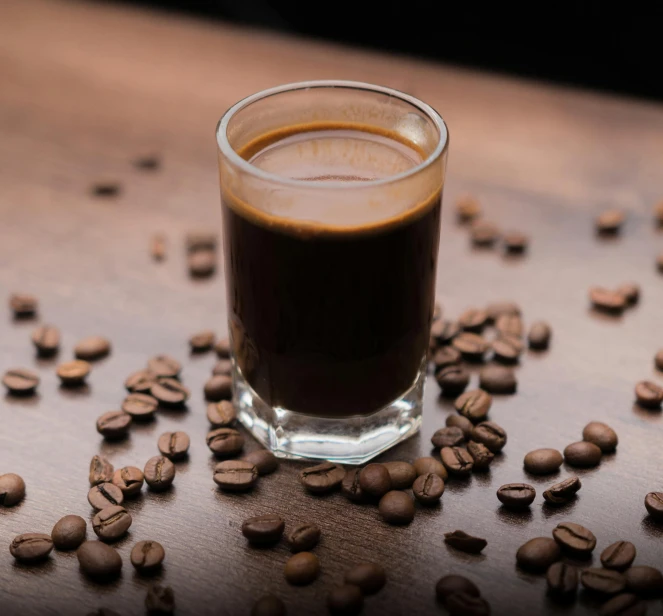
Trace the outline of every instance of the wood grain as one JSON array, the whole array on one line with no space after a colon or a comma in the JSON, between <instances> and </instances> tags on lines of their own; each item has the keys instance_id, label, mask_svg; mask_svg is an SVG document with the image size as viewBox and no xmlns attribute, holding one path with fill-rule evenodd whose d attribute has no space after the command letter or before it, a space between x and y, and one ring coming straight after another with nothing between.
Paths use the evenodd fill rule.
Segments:
<instances>
[{"instance_id":1,"label":"wood grain","mask_svg":"<svg viewBox=\"0 0 663 616\"><path fill-rule=\"evenodd\" d=\"M663 239L651 223L651 204L662 196L663 110L660 106L494 77L416 61L111 6L46 0L5 0L0 20L0 297L15 291L36 293L41 301L39 322L58 324L64 337L59 360L72 358L74 342L86 335L104 334L114 342L111 357L95 363L87 388L76 392L59 389L54 361L36 360L29 337L37 321L13 321L6 306L0 336L0 371L19 365L38 369L42 381L37 397L0 400L0 472L19 472L28 484L26 501L11 509L0 509L0 611L4 614L83 614L104 605L124 614L141 614L148 580L136 576L129 563L129 550L138 539L156 539L166 547L165 567L157 579L175 588L178 614L247 614L255 598L270 590L286 600L291 614L324 614L327 588L340 581L347 566L362 560L381 562L388 570L388 587L366 602L364 614L437 614L433 585L441 575L455 571L476 580L496 614L593 614L597 602L586 595L564 610L546 598L544 579L516 570L515 549L531 537L547 536L561 520L587 525L598 537L597 553L618 538L632 540L638 548L637 564L663 565L663 528L645 517L644 494L663 489L662 415L633 406L633 384L641 378L663 379L653 368L653 355L662 345L663 278L653 267ZM448 315L506 297L522 303L526 320L547 319L555 330L550 351L526 354L518 369L519 393L496 399L491 416L509 432L509 443L488 475L449 483L440 508L418 509L414 523L403 529L383 525L374 506L352 506L339 494L321 498L304 494L296 479L301 463L285 463L248 495L223 495L213 484L202 388L214 362L213 356L188 357L188 335L208 327L224 333L225 295L222 277L193 282L186 275L184 234L193 229L220 229L214 126L223 111L239 98L271 85L314 78L360 79L402 88L435 105L450 126L451 145L437 289ZM125 564L121 579L109 585L91 584L80 575L75 554L56 553L41 567L15 565L7 547L15 534L48 531L61 516L72 513L93 517L86 500L89 459L100 451L116 465L143 465L156 451L159 433L185 429L192 439L190 460L178 463L174 489L161 495L147 493L127 506L135 519L129 536L117 544ZM93 426L99 413L120 407L123 378L162 351L184 362L183 378L194 394L186 411L161 412L154 423L135 427L126 443L104 444ZM554 479L527 477L522 469L523 454L537 447L563 447L580 438L583 425L596 418L611 424L620 436L619 448L596 469L579 472L584 485L575 504L558 510L543 508L541 493ZM282 570L289 553L284 545L266 551L248 548L239 530L244 517L272 511L284 513L288 526L311 519L322 527L320 580L298 590L285 584ZM505 259L496 251L471 251L466 232L455 225L449 204L467 190L479 196L490 220L532 235L531 253L521 259ZM619 318L598 317L587 308L587 289L594 284L614 286L631 279L643 286L642 302ZM422 434L390 452L384 459L409 459L430 453L429 438L452 410L430 379ZM518 515L502 511L494 493L502 483L524 481L534 484L539 494L530 512ZM601 242L592 234L592 218L606 206L623 207L629 215L622 238ZM459 529L488 538L483 556L464 555L444 546L443 533ZM121 181L123 193L115 199L92 198L89 187L99 180ZM150 152L164 157L161 172L139 172L129 161ZM149 256L149 237L162 232L169 246L166 260L157 264Z\"/></svg>"}]
</instances>

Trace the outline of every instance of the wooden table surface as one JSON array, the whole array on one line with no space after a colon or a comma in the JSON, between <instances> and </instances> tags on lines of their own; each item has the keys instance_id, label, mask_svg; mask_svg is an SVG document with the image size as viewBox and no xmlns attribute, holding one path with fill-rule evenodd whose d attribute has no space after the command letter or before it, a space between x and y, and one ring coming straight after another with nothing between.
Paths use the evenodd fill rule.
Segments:
<instances>
[{"instance_id":1,"label":"wooden table surface","mask_svg":"<svg viewBox=\"0 0 663 616\"><path fill-rule=\"evenodd\" d=\"M0 341L0 371L16 366L36 368L42 380L37 397L0 399L0 472L18 472L27 482L27 498L15 508L0 508L0 613L80 615L103 605L124 614L141 614L148 581L135 574L127 557L137 539L158 539L168 555L158 580L174 588L178 614L248 614L255 598L268 590L284 598L291 614L324 614L326 592L352 563L365 560L381 562L388 570L388 587L366 601L364 614L435 614L441 611L434 598L434 582L445 573L458 572L477 581L496 614L592 614L598 603L581 593L574 606L562 609L545 597L545 579L516 570L516 547L567 520L587 525L599 538L593 564L604 547L618 539L632 540L638 548L637 564L663 565L663 527L649 520L642 502L647 491L663 490L663 422L660 413L634 407L633 385L643 377L663 383L652 356L663 344L663 276L654 269L655 255L663 249L663 235L652 226L651 204L663 196L663 106L505 79L442 66L109 5L43 0L4 0L0 22L0 297L21 290L40 298L39 321L57 324L64 334L59 360L72 358L74 342L85 335L102 334L113 340L112 356L95 364L87 388L77 392L59 388L54 361L36 360L29 338L37 320L14 322L4 303ZM449 483L439 508L419 509L413 524L399 529L380 522L375 507L351 505L340 493L321 498L305 494L296 477L302 463L288 462L247 495L228 495L217 490L211 476L214 462L203 440L208 429L202 389L215 357L189 357L187 336L206 327L225 333L225 292L221 273L210 280L191 282L185 268L184 235L191 230L220 228L214 127L221 114L239 98L275 84L320 78L367 80L407 90L437 107L452 133L437 289L447 315L504 298L522 304L526 322L546 318L555 330L549 352L525 354L518 369L519 393L497 398L490 416L508 430L509 443L488 474ZM122 578L106 586L85 581L73 553L56 553L39 568L16 565L7 548L14 535L25 532L48 532L63 514L93 515L86 500L88 467L91 456L102 452L117 466L142 465L155 453L158 434L171 429L187 430L192 440L190 460L178 464L174 489L160 496L147 492L127 507L135 519L128 537L116 544L125 563ZM154 423L135 427L127 441L108 445L95 432L96 416L121 404L124 378L158 352L173 354L184 363L183 379L193 393L187 412L161 412ZM268 550L249 549L239 530L244 518L271 511L284 513L288 527L310 519L322 527L321 578L307 588L288 587L281 572L289 553L284 544ZM590 420L604 420L619 432L620 448L596 469L577 472L564 467L556 478L527 477L522 468L523 454L537 447L565 448ZM490 220L532 235L531 253L520 259L506 259L497 251L471 251L466 231L455 224L450 203L468 190L479 197ZM430 437L452 409L431 377L427 389L422 433L383 457L410 460L430 453ZM632 279L643 287L642 302L619 318L601 317L588 310L587 291L594 284L614 286ZM539 494L529 513L513 514L501 509L494 493L503 482L532 482ZM548 484L576 472L584 481L578 500L564 509L544 509L541 493ZM628 213L623 235L611 242L593 235L593 216L612 205ZM459 529L488 538L482 556L465 555L444 546L443 533ZM170 246L166 262L156 264L148 256L148 239L153 232L164 232ZM123 194L116 199L92 198L88 188L102 178L122 182ZM130 161L143 153L159 153L164 167L152 174L135 170Z\"/></svg>"}]
</instances>

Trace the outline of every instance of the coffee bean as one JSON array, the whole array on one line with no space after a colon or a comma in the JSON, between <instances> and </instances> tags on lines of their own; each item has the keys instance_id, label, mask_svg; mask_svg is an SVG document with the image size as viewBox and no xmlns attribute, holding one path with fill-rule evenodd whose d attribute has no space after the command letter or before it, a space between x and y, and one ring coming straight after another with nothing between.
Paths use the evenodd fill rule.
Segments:
<instances>
[{"instance_id":1,"label":"coffee bean","mask_svg":"<svg viewBox=\"0 0 663 616\"><path fill-rule=\"evenodd\" d=\"M169 489L174 480L176 472L174 464L169 460L162 456L154 456L148 460L143 470L144 480L152 491L163 491Z\"/></svg>"},{"instance_id":2,"label":"coffee bean","mask_svg":"<svg viewBox=\"0 0 663 616\"><path fill-rule=\"evenodd\" d=\"M567 599L576 594L578 585L578 570L574 567L561 562L556 562L549 567L546 573L546 579L548 587L548 591L553 597L561 599Z\"/></svg>"},{"instance_id":3,"label":"coffee bean","mask_svg":"<svg viewBox=\"0 0 663 616\"><path fill-rule=\"evenodd\" d=\"M481 332L485 325L488 317L484 309L470 308L463 312L458 319L459 324L464 331L477 332Z\"/></svg>"},{"instance_id":4,"label":"coffee bean","mask_svg":"<svg viewBox=\"0 0 663 616\"><path fill-rule=\"evenodd\" d=\"M114 541L125 535L132 523L132 517L122 506L116 505L104 508L95 515L92 521L93 529L95 533L102 541Z\"/></svg>"},{"instance_id":5,"label":"coffee bean","mask_svg":"<svg viewBox=\"0 0 663 616\"><path fill-rule=\"evenodd\" d=\"M175 608L174 590L170 587L155 584L148 589L145 600L145 606L148 614L172 614Z\"/></svg>"},{"instance_id":6,"label":"coffee bean","mask_svg":"<svg viewBox=\"0 0 663 616\"><path fill-rule=\"evenodd\" d=\"M438 580L435 587L436 599L444 605L445 605L448 598L453 594L463 593L475 597L480 597L480 590L472 581L462 576L453 574L444 576Z\"/></svg>"},{"instance_id":7,"label":"coffee bean","mask_svg":"<svg viewBox=\"0 0 663 616\"><path fill-rule=\"evenodd\" d=\"M211 250L198 250L187 256L187 263L190 275L193 277L206 277L211 275L216 271L217 259L216 252Z\"/></svg>"},{"instance_id":8,"label":"coffee bean","mask_svg":"<svg viewBox=\"0 0 663 616\"><path fill-rule=\"evenodd\" d=\"M605 453L614 451L616 449L618 442L618 437L615 431L605 423L593 421L588 424L583 430L583 440L590 442L596 445Z\"/></svg>"},{"instance_id":9,"label":"coffee bean","mask_svg":"<svg viewBox=\"0 0 663 616\"><path fill-rule=\"evenodd\" d=\"M108 355L111 350L111 343L107 338L100 336L91 336L82 339L74 346L74 353L76 358L89 361L99 359Z\"/></svg>"},{"instance_id":10,"label":"coffee bean","mask_svg":"<svg viewBox=\"0 0 663 616\"><path fill-rule=\"evenodd\" d=\"M568 445L564 450L564 457L567 464L576 467L594 467L600 464L602 453L599 447L592 443L581 441Z\"/></svg>"},{"instance_id":11,"label":"coffee bean","mask_svg":"<svg viewBox=\"0 0 663 616\"><path fill-rule=\"evenodd\" d=\"M82 385L89 374L91 369L90 365L87 361L81 360L72 360L74 361L65 362L57 366L56 373L64 386L75 386Z\"/></svg>"},{"instance_id":12,"label":"coffee bean","mask_svg":"<svg viewBox=\"0 0 663 616\"><path fill-rule=\"evenodd\" d=\"M356 565L347 571L344 577L345 583L359 587L363 595L373 595L383 588L386 582L386 574L384 568L379 564L364 562Z\"/></svg>"},{"instance_id":13,"label":"coffee bean","mask_svg":"<svg viewBox=\"0 0 663 616\"><path fill-rule=\"evenodd\" d=\"M622 592L626 587L626 578L619 572L601 568L588 568L581 573L581 583L587 589L594 592L606 595L613 595Z\"/></svg>"},{"instance_id":14,"label":"coffee bean","mask_svg":"<svg viewBox=\"0 0 663 616\"><path fill-rule=\"evenodd\" d=\"M167 457L171 460L177 460L185 458L188 454L190 443L190 437L184 432L180 431L163 433L158 440L158 448L161 454Z\"/></svg>"},{"instance_id":15,"label":"coffee bean","mask_svg":"<svg viewBox=\"0 0 663 616\"><path fill-rule=\"evenodd\" d=\"M342 615L353 616L359 614L363 607L364 599L361 590L356 586L349 583L344 585L336 586L331 589L327 597L327 606L331 615Z\"/></svg>"},{"instance_id":16,"label":"coffee bean","mask_svg":"<svg viewBox=\"0 0 663 616\"><path fill-rule=\"evenodd\" d=\"M242 459L255 465L260 476L270 474L278 468L278 458L268 450L264 449L258 449L246 454Z\"/></svg>"},{"instance_id":17,"label":"coffee bean","mask_svg":"<svg viewBox=\"0 0 663 616\"><path fill-rule=\"evenodd\" d=\"M237 412L233 404L230 401L224 400L217 403L210 403L207 407L207 418L211 425L216 428L221 427L228 427L234 424L237 418Z\"/></svg>"},{"instance_id":18,"label":"coffee bean","mask_svg":"<svg viewBox=\"0 0 663 616\"><path fill-rule=\"evenodd\" d=\"M628 590L639 595L648 596L660 595L663 591L663 575L660 570L650 566L633 566L626 570L624 574Z\"/></svg>"},{"instance_id":19,"label":"coffee bean","mask_svg":"<svg viewBox=\"0 0 663 616\"><path fill-rule=\"evenodd\" d=\"M213 480L221 489L228 491L246 491L253 487L257 482L259 475L257 467L252 462L241 460L226 460L217 464L214 471Z\"/></svg>"},{"instance_id":20,"label":"coffee bean","mask_svg":"<svg viewBox=\"0 0 663 616\"><path fill-rule=\"evenodd\" d=\"M286 607L282 600L273 595L265 595L256 601L251 612L251 616L286 616L287 612Z\"/></svg>"},{"instance_id":21,"label":"coffee bean","mask_svg":"<svg viewBox=\"0 0 663 616\"><path fill-rule=\"evenodd\" d=\"M78 559L81 571L88 577L97 580L105 580L119 576L122 566L122 560L118 552L111 547L100 541L86 541L76 550L76 555Z\"/></svg>"},{"instance_id":22,"label":"coffee bean","mask_svg":"<svg viewBox=\"0 0 663 616\"><path fill-rule=\"evenodd\" d=\"M645 602L639 599L636 595L624 593L614 597L602 605L599 611L599 616L644 616L647 612L647 606Z\"/></svg>"},{"instance_id":23,"label":"coffee bean","mask_svg":"<svg viewBox=\"0 0 663 616\"><path fill-rule=\"evenodd\" d=\"M442 346L449 345L462 331L459 323L450 321L444 321L440 319L440 320L434 322L431 327L431 338L436 344Z\"/></svg>"},{"instance_id":24,"label":"coffee bean","mask_svg":"<svg viewBox=\"0 0 663 616\"><path fill-rule=\"evenodd\" d=\"M9 306L14 315L15 318L22 318L31 317L35 315L38 309L38 301L36 297L28 294L12 294L9 299Z\"/></svg>"},{"instance_id":25,"label":"coffee bean","mask_svg":"<svg viewBox=\"0 0 663 616\"><path fill-rule=\"evenodd\" d=\"M508 394L515 393L517 388L517 382L515 374L511 368L494 364L490 364L482 368L479 373L479 383L481 388L488 392L498 394Z\"/></svg>"},{"instance_id":26,"label":"coffee bean","mask_svg":"<svg viewBox=\"0 0 663 616\"><path fill-rule=\"evenodd\" d=\"M150 394L161 404L169 406L181 406L188 400L190 393L188 389L177 380L172 378L162 378L150 387Z\"/></svg>"},{"instance_id":27,"label":"coffee bean","mask_svg":"<svg viewBox=\"0 0 663 616\"><path fill-rule=\"evenodd\" d=\"M460 445L466 440L463 431L457 427L445 427L436 431L431 438L431 441L434 447L440 449L446 447L452 447Z\"/></svg>"},{"instance_id":28,"label":"coffee bean","mask_svg":"<svg viewBox=\"0 0 663 616\"><path fill-rule=\"evenodd\" d=\"M595 222L596 226L596 231L600 234L615 234L619 232L625 220L625 214L621 210L615 209L608 209L598 215Z\"/></svg>"},{"instance_id":29,"label":"coffee bean","mask_svg":"<svg viewBox=\"0 0 663 616\"><path fill-rule=\"evenodd\" d=\"M54 545L50 536L42 533L25 533L15 537L10 545L10 554L18 561L24 563L34 563L46 559L53 549Z\"/></svg>"},{"instance_id":30,"label":"coffee bean","mask_svg":"<svg viewBox=\"0 0 663 616\"><path fill-rule=\"evenodd\" d=\"M393 490L384 495L379 502L378 508L380 515L385 522L394 525L401 525L408 524L413 520L415 513L414 505L412 500L405 492Z\"/></svg>"},{"instance_id":31,"label":"coffee bean","mask_svg":"<svg viewBox=\"0 0 663 616\"><path fill-rule=\"evenodd\" d=\"M246 519L241 526L242 533L251 544L258 545L271 544L279 541L283 533L285 526L283 518L275 514L266 514Z\"/></svg>"},{"instance_id":32,"label":"coffee bean","mask_svg":"<svg viewBox=\"0 0 663 616\"><path fill-rule=\"evenodd\" d=\"M181 371L181 366L180 362L168 355L158 355L148 360L147 365L147 370L153 374L158 378L177 378Z\"/></svg>"},{"instance_id":33,"label":"coffee bean","mask_svg":"<svg viewBox=\"0 0 663 616\"><path fill-rule=\"evenodd\" d=\"M216 353L219 358L230 358L231 354L231 347L229 338L225 338L218 340L214 348Z\"/></svg>"},{"instance_id":34,"label":"coffee bean","mask_svg":"<svg viewBox=\"0 0 663 616\"><path fill-rule=\"evenodd\" d=\"M483 337L478 334L467 332L463 332L454 338L452 342L453 347L460 352L462 356L471 360L478 360L482 359L484 354L488 351L490 345Z\"/></svg>"},{"instance_id":35,"label":"coffee bean","mask_svg":"<svg viewBox=\"0 0 663 616\"><path fill-rule=\"evenodd\" d=\"M489 322L495 322L501 315L506 315L521 316L521 309L515 302L509 301L500 301L498 302L493 302L486 307L486 314L487 312Z\"/></svg>"},{"instance_id":36,"label":"coffee bean","mask_svg":"<svg viewBox=\"0 0 663 616\"><path fill-rule=\"evenodd\" d=\"M652 492L647 494L645 501L645 506L649 514L654 520L663 521L663 492Z\"/></svg>"},{"instance_id":37,"label":"coffee bean","mask_svg":"<svg viewBox=\"0 0 663 616\"><path fill-rule=\"evenodd\" d=\"M223 399L232 399L232 379L230 376L222 375L214 375L204 384L204 394L207 401L217 402Z\"/></svg>"},{"instance_id":38,"label":"coffee bean","mask_svg":"<svg viewBox=\"0 0 663 616\"><path fill-rule=\"evenodd\" d=\"M474 427L472 434L472 440L484 444L491 452L496 453L500 452L506 444L507 440L507 435L504 429L494 422L483 422Z\"/></svg>"},{"instance_id":39,"label":"coffee bean","mask_svg":"<svg viewBox=\"0 0 663 616\"><path fill-rule=\"evenodd\" d=\"M124 412L130 415L133 419L140 420L145 420L153 417L154 413L157 409L159 403L157 399L150 395L141 393L130 393L124 400L121 407Z\"/></svg>"},{"instance_id":40,"label":"coffee bean","mask_svg":"<svg viewBox=\"0 0 663 616\"><path fill-rule=\"evenodd\" d=\"M617 287L616 291L624 296L628 304L632 305L636 304L639 300L640 296L640 287L635 283L629 282L621 284Z\"/></svg>"},{"instance_id":41,"label":"coffee bean","mask_svg":"<svg viewBox=\"0 0 663 616\"><path fill-rule=\"evenodd\" d=\"M51 533L51 538L55 547L60 550L70 550L78 548L85 540L87 528L86 522L82 517L75 515L67 515L60 519L54 526Z\"/></svg>"},{"instance_id":42,"label":"coffee bean","mask_svg":"<svg viewBox=\"0 0 663 616\"><path fill-rule=\"evenodd\" d=\"M473 459L467 450L457 447L446 447L442 449L440 454L442 462L449 474L456 476L466 476L470 474L473 468Z\"/></svg>"},{"instance_id":43,"label":"coffee bean","mask_svg":"<svg viewBox=\"0 0 663 616\"><path fill-rule=\"evenodd\" d=\"M155 234L150 238L149 251L151 256L153 260L158 261L163 261L166 256L166 238L161 234Z\"/></svg>"},{"instance_id":44,"label":"coffee bean","mask_svg":"<svg viewBox=\"0 0 663 616\"><path fill-rule=\"evenodd\" d=\"M455 205L456 215L460 222L468 222L473 220L481 215L481 207L476 198L471 195L462 195L457 201Z\"/></svg>"},{"instance_id":45,"label":"coffee bean","mask_svg":"<svg viewBox=\"0 0 663 616\"><path fill-rule=\"evenodd\" d=\"M445 533L445 543L456 549L466 552L476 554L480 553L487 546L487 541L482 538L475 537L464 532L465 531L456 530L456 531Z\"/></svg>"},{"instance_id":46,"label":"coffee bean","mask_svg":"<svg viewBox=\"0 0 663 616\"><path fill-rule=\"evenodd\" d=\"M473 422L479 422L484 420L488 414L492 404L492 396L486 392L480 389L476 389L465 392L455 400L454 407L460 414Z\"/></svg>"},{"instance_id":47,"label":"coffee bean","mask_svg":"<svg viewBox=\"0 0 663 616\"><path fill-rule=\"evenodd\" d=\"M162 545L156 541L144 540L136 543L132 549L130 555L130 559L131 563L139 573L147 573L152 572L160 567L165 557L165 551Z\"/></svg>"},{"instance_id":48,"label":"coffee bean","mask_svg":"<svg viewBox=\"0 0 663 616\"><path fill-rule=\"evenodd\" d=\"M478 220L473 222L470 229L470 237L473 245L479 247L491 247L495 243L499 236L499 231L496 225L491 222L483 220Z\"/></svg>"},{"instance_id":49,"label":"coffee bean","mask_svg":"<svg viewBox=\"0 0 663 616\"><path fill-rule=\"evenodd\" d=\"M95 485L102 482L110 481L113 477L114 467L107 459L95 454L91 460L89 470L89 482L91 486Z\"/></svg>"},{"instance_id":50,"label":"coffee bean","mask_svg":"<svg viewBox=\"0 0 663 616\"><path fill-rule=\"evenodd\" d=\"M436 372L446 367L459 364L461 360L461 355L458 350L451 346L444 346L437 349L434 354L432 360L435 365L435 370Z\"/></svg>"},{"instance_id":51,"label":"coffee bean","mask_svg":"<svg viewBox=\"0 0 663 616\"><path fill-rule=\"evenodd\" d=\"M502 335L492 343L492 347L495 359L504 363L513 363L517 362L524 349L524 343L518 338L507 335Z\"/></svg>"},{"instance_id":52,"label":"coffee bean","mask_svg":"<svg viewBox=\"0 0 663 616\"><path fill-rule=\"evenodd\" d=\"M232 362L227 359L219 359L214 366L212 372L213 375L226 375L230 376L232 373Z\"/></svg>"},{"instance_id":53,"label":"coffee bean","mask_svg":"<svg viewBox=\"0 0 663 616\"><path fill-rule=\"evenodd\" d=\"M636 556L636 548L631 542L625 541L617 541L606 548L602 551L600 558L602 564L605 568L619 571L623 571L630 567Z\"/></svg>"},{"instance_id":54,"label":"coffee bean","mask_svg":"<svg viewBox=\"0 0 663 616\"><path fill-rule=\"evenodd\" d=\"M467 445L467 449L473 460L473 470L478 471L483 471L487 470L493 461L494 455L483 443L479 443L470 440Z\"/></svg>"},{"instance_id":55,"label":"coffee bean","mask_svg":"<svg viewBox=\"0 0 663 616\"><path fill-rule=\"evenodd\" d=\"M413 465L402 461L393 461L382 463L389 473L391 484L391 488L399 490L410 488L417 476L417 473Z\"/></svg>"},{"instance_id":56,"label":"coffee bean","mask_svg":"<svg viewBox=\"0 0 663 616\"><path fill-rule=\"evenodd\" d=\"M418 501L423 504L428 505L437 503L440 499L444 491L445 487L444 481L437 475L433 473L430 473L417 477L412 486L413 494Z\"/></svg>"},{"instance_id":57,"label":"coffee bean","mask_svg":"<svg viewBox=\"0 0 663 616\"><path fill-rule=\"evenodd\" d=\"M31 336L31 339L36 349L39 356L47 357L53 355L58 351L60 343L60 332L57 327L50 325L41 325L34 330Z\"/></svg>"},{"instance_id":58,"label":"coffee bean","mask_svg":"<svg viewBox=\"0 0 663 616\"><path fill-rule=\"evenodd\" d=\"M300 552L290 557L286 564L284 570L284 574L287 581L293 585L307 585L311 583L318 577L320 569L319 561L316 555L310 552Z\"/></svg>"},{"instance_id":59,"label":"coffee bean","mask_svg":"<svg viewBox=\"0 0 663 616\"><path fill-rule=\"evenodd\" d=\"M663 400L663 387L660 386L650 381L641 381L636 384L635 393L637 402L642 406L648 408L656 408L660 407Z\"/></svg>"},{"instance_id":60,"label":"coffee bean","mask_svg":"<svg viewBox=\"0 0 663 616\"><path fill-rule=\"evenodd\" d=\"M522 338L524 331L523 321L520 314L502 314L495 320L495 327L500 335L505 336L509 336L517 338Z\"/></svg>"},{"instance_id":61,"label":"coffee bean","mask_svg":"<svg viewBox=\"0 0 663 616\"><path fill-rule=\"evenodd\" d=\"M293 553L305 551L311 551L319 542L321 534L320 528L314 524L306 523L297 526L288 534L287 539L290 548Z\"/></svg>"},{"instance_id":62,"label":"coffee bean","mask_svg":"<svg viewBox=\"0 0 663 616\"><path fill-rule=\"evenodd\" d=\"M561 505L570 502L575 496L582 486L580 479L577 477L571 477L562 481L551 486L551 487L544 491L543 495L546 502L552 505Z\"/></svg>"},{"instance_id":63,"label":"coffee bean","mask_svg":"<svg viewBox=\"0 0 663 616\"><path fill-rule=\"evenodd\" d=\"M550 566L561 558L561 550L559 546L552 538L546 537L538 537L528 541L519 548L516 555L517 564L523 569L534 572L542 572L547 570Z\"/></svg>"},{"instance_id":64,"label":"coffee bean","mask_svg":"<svg viewBox=\"0 0 663 616\"><path fill-rule=\"evenodd\" d=\"M2 381L3 384L12 395L31 395L39 384L40 380L37 374L30 370L22 368L16 368L5 371Z\"/></svg>"},{"instance_id":65,"label":"coffee bean","mask_svg":"<svg viewBox=\"0 0 663 616\"><path fill-rule=\"evenodd\" d=\"M470 379L470 375L466 368L460 365L451 365L438 371L435 376L436 381L442 390L442 395L447 396L455 396L463 392L469 383Z\"/></svg>"},{"instance_id":66,"label":"coffee bean","mask_svg":"<svg viewBox=\"0 0 663 616\"><path fill-rule=\"evenodd\" d=\"M210 330L205 330L192 335L189 339L189 345L193 353L200 353L208 351L214 346L216 334Z\"/></svg>"},{"instance_id":67,"label":"coffee bean","mask_svg":"<svg viewBox=\"0 0 663 616\"><path fill-rule=\"evenodd\" d=\"M466 594L462 593L455 593L449 596L446 602L446 606L450 616L488 616L492 613L490 606L485 599Z\"/></svg>"},{"instance_id":68,"label":"coffee bean","mask_svg":"<svg viewBox=\"0 0 663 616\"><path fill-rule=\"evenodd\" d=\"M354 502L360 502L366 498L361 488L359 481L359 473L361 469L358 468L347 471L342 481L341 488L342 493L350 500Z\"/></svg>"},{"instance_id":69,"label":"coffee bean","mask_svg":"<svg viewBox=\"0 0 663 616\"><path fill-rule=\"evenodd\" d=\"M124 500L123 492L116 486L109 482L103 482L94 486L89 490L87 498L89 503L94 509L98 511L114 505L121 505Z\"/></svg>"},{"instance_id":70,"label":"coffee bean","mask_svg":"<svg viewBox=\"0 0 663 616\"><path fill-rule=\"evenodd\" d=\"M512 483L503 485L497 490L497 498L506 508L518 510L528 508L534 500L536 496L536 491L532 485L521 483Z\"/></svg>"},{"instance_id":71,"label":"coffee bean","mask_svg":"<svg viewBox=\"0 0 663 616\"><path fill-rule=\"evenodd\" d=\"M543 321L538 321L531 325L528 335L528 344L531 349L540 350L548 348L552 333L550 325Z\"/></svg>"},{"instance_id":72,"label":"coffee bean","mask_svg":"<svg viewBox=\"0 0 663 616\"><path fill-rule=\"evenodd\" d=\"M470 420L463 416L454 414L446 417L445 423L448 428L456 428L460 429L463 434L464 440L469 439L474 426Z\"/></svg>"},{"instance_id":73,"label":"coffee bean","mask_svg":"<svg viewBox=\"0 0 663 616\"><path fill-rule=\"evenodd\" d=\"M209 448L217 457L232 457L239 454L242 450L244 446L245 440L241 433L234 429L230 428L216 428L207 433L206 441Z\"/></svg>"},{"instance_id":74,"label":"coffee bean","mask_svg":"<svg viewBox=\"0 0 663 616\"><path fill-rule=\"evenodd\" d=\"M127 466L115 471L112 478L112 483L118 487L123 493L126 499L138 495L141 491L144 480L144 474L139 468L131 466Z\"/></svg>"},{"instance_id":75,"label":"coffee bean","mask_svg":"<svg viewBox=\"0 0 663 616\"><path fill-rule=\"evenodd\" d=\"M592 287L589 292L590 301L595 310L616 314L621 314L626 307L626 299L621 293L600 287Z\"/></svg>"},{"instance_id":76,"label":"coffee bean","mask_svg":"<svg viewBox=\"0 0 663 616\"><path fill-rule=\"evenodd\" d=\"M422 457L417 459L412 463L418 476L430 473L434 473L440 476L445 482L448 478L448 472L440 460L432 457Z\"/></svg>"},{"instance_id":77,"label":"coffee bean","mask_svg":"<svg viewBox=\"0 0 663 616\"><path fill-rule=\"evenodd\" d=\"M121 192L121 187L119 183L111 181L105 181L101 182L97 182L92 186L91 191L92 195L97 197L112 198L117 197Z\"/></svg>"},{"instance_id":78,"label":"coffee bean","mask_svg":"<svg viewBox=\"0 0 663 616\"><path fill-rule=\"evenodd\" d=\"M25 482L19 475L12 473L7 473L0 476L0 506L9 507L16 505L23 500L26 490Z\"/></svg>"},{"instance_id":79,"label":"coffee bean","mask_svg":"<svg viewBox=\"0 0 663 616\"><path fill-rule=\"evenodd\" d=\"M553 537L562 548L566 552L574 556L583 557L589 556L596 546L596 538L593 533L586 528L578 524L570 522L562 522L552 531Z\"/></svg>"},{"instance_id":80,"label":"coffee bean","mask_svg":"<svg viewBox=\"0 0 663 616\"><path fill-rule=\"evenodd\" d=\"M150 392L151 388L156 382L156 376L147 370L141 370L131 374L125 381L124 385L127 390L132 393L141 393L145 394Z\"/></svg>"},{"instance_id":81,"label":"coffee bean","mask_svg":"<svg viewBox=\"0 0 663 616\"><path fill-rule=\"evenodd\" d=\"M325 462L314 466L306 468L300 472L299 479L303 486L311 493L325 493L337 489L340 485L345 475L345 470L339 465L329 462Z\"/></svg>"},{"instance_id":82,"label":"coffee bean","mask_svg":"<svg viewBox=\"0 0 663 616\"><path fill-rule=\"evenodd\" d=\"M551 474L557 472L563 463L563 456L558 450L549 448L544 448L530 451L524 458L524 468L529 473L537 475L542 475Z\"/></svg>"},{"instance_id":83,"label":"coffee bean","mask_svg":"<svg viewBox=\"0 0 663 616\"><path fill-rule=\"evenodd\" d=\"M108 440L113 440L120 439L125 437L132 422L132 417L123 411L110 411L103 414L97 419L96 426L97 431Z\"/></svg>"},{"instance_id":84,"label":"coffee bean","mask_svg":"<svg viewBox=\"0 0 663 616\"><path fill-rule=\"evenodd\" d=\"M527 249L529 242L529 237L521 232L517 231L509 231L503 235L504 248L507 253L523 253Z\"/></svg>"}]
</instances>

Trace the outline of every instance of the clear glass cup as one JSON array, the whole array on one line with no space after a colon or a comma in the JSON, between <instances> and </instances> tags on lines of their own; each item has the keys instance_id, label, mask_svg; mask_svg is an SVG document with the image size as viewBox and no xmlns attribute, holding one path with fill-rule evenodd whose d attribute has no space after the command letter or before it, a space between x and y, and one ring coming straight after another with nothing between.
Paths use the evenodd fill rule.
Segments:
<instances>
[{"instance_id":1,"label":"clear glass cup","mask_svg":"<svg viewBox=\"0 0 663 616\"><path fill-rule=\"evenodd\" d=\"M279 457L319 458L355 464L364 462L416 432L420 425L430 327L433 315L442 194L448 146L448 129L436 111L416 98L388 88L355 82L318 81L285 85L252 95L229 108L217 126L224 235L224 256L235 402L242 424Z\"/></svg>"}]
</instances>

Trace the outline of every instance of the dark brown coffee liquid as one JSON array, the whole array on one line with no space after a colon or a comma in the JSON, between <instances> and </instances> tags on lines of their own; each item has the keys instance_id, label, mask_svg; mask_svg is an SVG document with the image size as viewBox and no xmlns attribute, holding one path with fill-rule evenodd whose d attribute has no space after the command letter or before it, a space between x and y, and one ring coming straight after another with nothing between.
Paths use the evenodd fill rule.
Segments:
<instances>
[{"instance_id":1,"label":"dark brown coffee liquid","mask_svg":"<svg viewBox=\"0 0 663 616\"><path fill-rule=\"evenodd\" d=\"M390 212L390 204L368 203L349 212L341 207L343 188L332 193L340 204L295 202L287 213L264 213L230 195L222 186L225 261L231 335L239 369L255 391L270 405L304 413L332 417L369 414L391 403L412 386L427 350L434 298L436 256L439 242L441 190L424 203L413 203L405 212ZM257 167L284 177L309 180L358 182L392 176L419 164L424 159L421 150L397 136L365 126L360 130L340 124L295 127L261 136L237 153Z\"/></svg>"}]
</instances>

